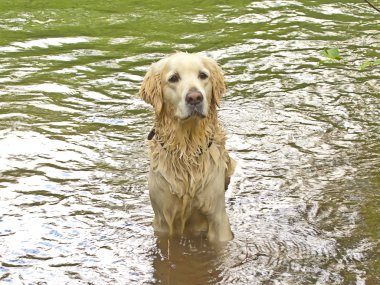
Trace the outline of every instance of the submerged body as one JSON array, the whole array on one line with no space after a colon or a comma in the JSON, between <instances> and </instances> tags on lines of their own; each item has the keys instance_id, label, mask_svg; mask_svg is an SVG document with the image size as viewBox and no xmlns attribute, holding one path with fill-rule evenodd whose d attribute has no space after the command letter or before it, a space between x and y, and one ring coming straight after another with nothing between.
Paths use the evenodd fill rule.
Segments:
<instances>
[{"instance_id":1,"label":"submerged body","mask_svg":"<svg viewBox=\"0 0 380 285\"><path fill-rule=\"evenodd\" d=\"M197 55L184 53L177 53L152 65L144 79L140 92L140 96L155 108L155 124L150 143L150 159L149 190L151 202L155 213L153 226L156 231L172 234L195 234L203 232L207 232L208 239L214 241L227 241L233 238L225 207L225 190L234 169L234 163L225 148L226 137L223 129L218 121L216 108L225 89L222 71L213 60Z\"/></svg>"}]
</instances>

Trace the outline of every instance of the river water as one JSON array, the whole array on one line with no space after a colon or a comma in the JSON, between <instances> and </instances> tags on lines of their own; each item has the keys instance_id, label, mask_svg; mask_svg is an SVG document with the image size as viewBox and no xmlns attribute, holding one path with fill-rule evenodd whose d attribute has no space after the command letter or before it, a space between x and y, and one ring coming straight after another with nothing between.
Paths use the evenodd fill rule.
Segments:
<instances>
[{"instance_id":1,"label":"river water","mask_svg":"<svg viewBox=\"0 0 380 285\"><path fill-rule=\"evenodd\" d=\"M379 228L380 186L380 66L359 70L363 62L380 58L380 14L362 1L301 1L291 0L269 1L97 1L93 0L29 1L16 0L0 2L0 284L358 284L380 284ZM228 149L239 164L226 195L227 208L235 238L225 246L215 247L202 238L168 238L155 236L151 226L153 215L147 191L148 156L146 138L153 121L152 109L138 98L137 92L146 71L151 63L177 50L199 52L218 60L225 72L228 90L218 113L228 133ZM323 48L339 47L342 61L321 64Z\"/></svg>"}]
</instances>

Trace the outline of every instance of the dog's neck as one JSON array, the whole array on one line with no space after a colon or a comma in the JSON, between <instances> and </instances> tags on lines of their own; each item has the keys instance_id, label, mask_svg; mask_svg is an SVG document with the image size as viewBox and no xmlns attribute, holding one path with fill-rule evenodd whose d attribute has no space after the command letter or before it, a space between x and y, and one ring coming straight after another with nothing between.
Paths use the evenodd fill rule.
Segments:
<instances>
[{"instance_id":1,"label":"dog's neck","mask_svg":"<svg viewBox=\"0 0 380 285\"><path fill-rule=\"evenodd\" d=\"M212 143L215 132L219 126L217 121L216 110L212 110L206 118L192 117L186 120L182 120L174 118L165 114L160 114L156 119L154 128L149 135L150 139L154 139L159 142L164 149L170 152L180 152L187 155L198 154L200 149L202 150L208 148Z\"/></svg>"}]
</instances>

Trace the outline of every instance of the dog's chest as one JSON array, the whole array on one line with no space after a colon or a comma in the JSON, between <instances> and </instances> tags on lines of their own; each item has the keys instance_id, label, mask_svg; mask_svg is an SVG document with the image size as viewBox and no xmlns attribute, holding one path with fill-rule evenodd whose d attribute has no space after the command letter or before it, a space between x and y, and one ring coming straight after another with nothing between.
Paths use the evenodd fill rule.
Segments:
<instances>
[{"instance_id":1,"label":"dog's chest","mask_svg":"<svg viewBox=\"0 0 380 285\"><path fill-rule=\"evenodd\" d=\"M176 195L180 198L187 194L191 197L193 197L199 192L217 176L217 172L221 170L217 166L221 164L221 152L216 145L212 145L205 151L195 156L189 157L183 156L163 150L157 152L153 152L151 158L151 168L150 175L157 181L157 185L161 190L168 191Z\"/></svg>"}]
</instances>

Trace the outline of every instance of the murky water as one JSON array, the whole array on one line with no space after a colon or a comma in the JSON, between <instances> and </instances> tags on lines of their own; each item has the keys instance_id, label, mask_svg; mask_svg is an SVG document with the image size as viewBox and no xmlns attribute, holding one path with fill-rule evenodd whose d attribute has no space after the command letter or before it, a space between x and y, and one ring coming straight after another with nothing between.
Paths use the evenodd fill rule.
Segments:
<instances>
[{"instance_id":1,"label":"murky water","mask_svg":"<svg viewBox=\"0 0 380 285\"><path fill-rule=\"evenodd\" d=\"M379 242L380 148L380 67L360 71L359 66L366 60L380 58L380 15L363 1L201 1L48 1L20 1L0 2L0 283L13 284L380 284ZM169 239L155 236L150 224L153 216L147 191L148 155L145 141L152 124L152 114L148 106L137 98L136 93L149 64L176 50L201 52L218 60L225 71L228 90L219 114L229 134L228 147L239 165L227 194L227 207L235 239L224 247L216 248L203 239ZM319 64L324 47L339 47L343 59L340 63Z\"/></svg>"}]
</instances>

